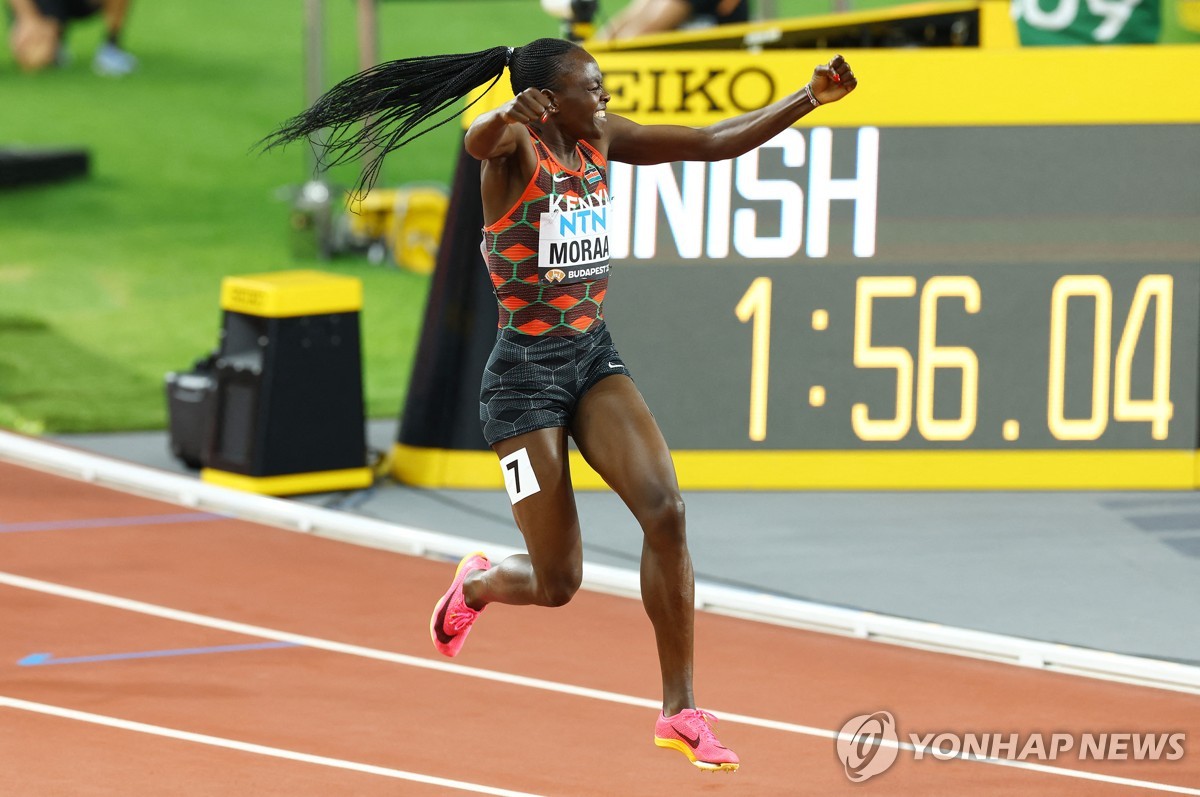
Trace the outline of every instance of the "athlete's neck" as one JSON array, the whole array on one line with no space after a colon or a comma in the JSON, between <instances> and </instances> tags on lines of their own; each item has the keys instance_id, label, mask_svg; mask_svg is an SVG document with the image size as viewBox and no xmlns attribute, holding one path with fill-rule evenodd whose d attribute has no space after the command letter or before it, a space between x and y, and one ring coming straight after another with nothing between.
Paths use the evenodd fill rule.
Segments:
<instances>
[{"instance_id":1,"label":"athlete's neck","mask_svg":"<svg viewBox=\"0 0 1200 797\"><path fill-rule=\"evenodd\" d=\"M578 154L578 141L574 139L569 139L554 125L548 125L532 124L531 127L557 161L569 169L576 170L582 168L582 163Z\"/></svg>"}]
</instances>

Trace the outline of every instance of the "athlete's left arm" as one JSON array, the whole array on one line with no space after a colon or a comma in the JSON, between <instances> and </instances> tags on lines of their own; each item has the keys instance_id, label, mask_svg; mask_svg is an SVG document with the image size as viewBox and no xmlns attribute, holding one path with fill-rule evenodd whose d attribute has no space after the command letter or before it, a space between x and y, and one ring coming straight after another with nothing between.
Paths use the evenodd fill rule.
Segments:
<instances>
[{"instance_id":1,"label":"athlete's left arm","mask_svg":"<svg viewBox=\"0 0 1200 797\"><path fill-rule=\"evenodd\" d=\"M804 88L787 97L765 107L700 128L671 125L642 125L614 114L607 117L608 159L637 165L645 165L684 160L699 161L717 161L739 156L765 143L817 107L812 104ZM852 70L840 54L825 64L816 67L807 88L821 105L838 101L854 90L858 82Z\"/></svg>"}]
</instances>

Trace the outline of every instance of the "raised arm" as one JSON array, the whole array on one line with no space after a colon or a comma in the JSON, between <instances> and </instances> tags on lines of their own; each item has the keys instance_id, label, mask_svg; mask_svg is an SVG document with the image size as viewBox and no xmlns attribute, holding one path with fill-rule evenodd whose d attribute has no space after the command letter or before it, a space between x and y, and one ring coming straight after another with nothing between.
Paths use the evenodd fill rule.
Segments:
<instances>
[{"instance_id":1,"label":"raised arm","mask_svg":"<svg viewBox=\"0 0 1200 797\"><path fill-rule=\"evenodd\" d=\"M465 145L468 153L480 160L488 160L510 156L517 151L519 143L526 138L523 125L541 119L551 104L550 98L541 89L529 88L519 94L500 108L483 114L473 121L465 136Z\"/></svg>"},{"instance_id":2,"label":"raised arm","mask_svg":"<svg viewBox=\"0 0 1200 797\"><path fill-rule=\"evenodd\" d=\"M700 128L671 125L641 125L617 115L609 115L607 124L608 156L611 160L640 165L688 160L697 161L717 161L739 156L763 144L817 107L840 100L855 89L857 82L852 70L840 54L825 64L816 67L811 80L804 88L768 106Z\"/></svg>"},{"instance_id":3,"label":"raised arm","mask_svg":"<svg viewBox=\"0 0 1200 797\"><path fill-rule=\"evenodd\" d=\"M481 190L485 223L490 224L497 220L519 197L537 168L537 158L526 130L527 124L545 120L553 101L543 90L531 88L523 91L499 109L481 115L472 123L465 136L465 148L470 155L482 161Z\"/></svg>"}]
</instances>

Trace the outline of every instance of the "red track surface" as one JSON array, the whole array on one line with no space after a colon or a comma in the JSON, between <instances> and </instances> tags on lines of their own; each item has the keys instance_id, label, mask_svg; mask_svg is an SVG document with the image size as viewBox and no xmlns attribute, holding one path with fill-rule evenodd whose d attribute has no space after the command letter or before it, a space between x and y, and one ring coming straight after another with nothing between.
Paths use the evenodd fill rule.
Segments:
<instances>
[{"instance_id":1,"label":"red track surface","mask_svg":"<svg viewBox=\"0 0 1200 797\"><path fill-rule=\"evenodd\" d=\"M700 794L779 795L916 795L935 794L1104 795L1152 793L1143 788L973 762L922 760L903 750L892 769L861 785L848 782L830 738L730 721L720 724L720 738L741 755L744 767L736 774L701 774L681 756L651 744L654 711L643 707L308 647L28 666L17 663L34 652L65 658L257 643L263 639L9 585L0 585L0 696L246 743L502 789L565 797ZM431 650L428 614L454 567L230 519L4 532L21 523L180 515L188 510L0 463L0 571L221 619L446 663ZM1052 761L1051 766L1200 790L1200 698L702 614L697 621L697 698L710 710L836 731L853 715L887 709L896 716L903 741L909 732L1039 733L1186 732L1187 755L1180 761ZM201 744L0 705L0 795L423 795L468 793L456 789ZM650 626L637 601L585 592L561 610L491 606L455 664L653 700L659 687Z\"/></svg>"}]
</instances>

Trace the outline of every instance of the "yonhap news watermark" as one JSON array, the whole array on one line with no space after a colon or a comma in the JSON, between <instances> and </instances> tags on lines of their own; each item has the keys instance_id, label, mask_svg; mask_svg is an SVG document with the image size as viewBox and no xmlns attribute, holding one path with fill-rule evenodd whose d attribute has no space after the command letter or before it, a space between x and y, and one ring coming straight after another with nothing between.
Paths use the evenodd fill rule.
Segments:
<instances>
[{"instance_id":1,"label":"yonhap news watermark","mask_svg":"<svg viewBox=\"0 0 1200 797\"><path fill-rule=\"evenodd\" d=\"M836 740L837 754L850 781L863 782L888 770L903 750L916 761L942 761L954 759L985 759L1039 763L1074 761L1178 761L1186 755L1187 734L1181 731L1149 732L1144 731L1036 732L923 730L900 733L894 716L887 710L853 716L843 726Z\"/></svg>"}]
</instances>

